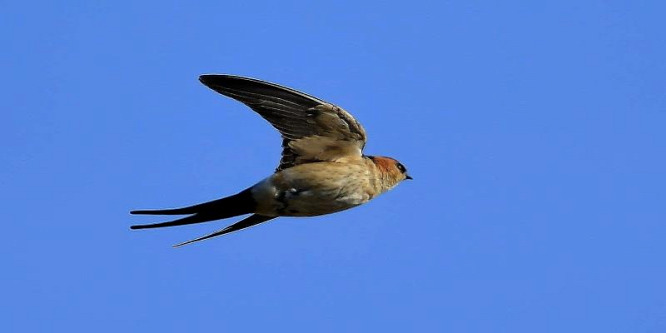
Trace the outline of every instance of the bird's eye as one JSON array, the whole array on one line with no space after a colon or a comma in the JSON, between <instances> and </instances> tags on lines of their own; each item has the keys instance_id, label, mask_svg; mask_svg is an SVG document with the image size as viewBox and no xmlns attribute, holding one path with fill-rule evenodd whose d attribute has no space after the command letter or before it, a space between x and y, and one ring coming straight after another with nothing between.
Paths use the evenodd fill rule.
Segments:
<instances>
[{"instance_id":1,"label":"bird's eye","mask_svg":"<svg viewBox=\"0 0 666 333\"><path fill-rule=\"evenodd\" d=\"M402 173L405 173L406 172L406 168L400 163L397 163L396 166L398 170Z\"/></svg>"}]
</instances>

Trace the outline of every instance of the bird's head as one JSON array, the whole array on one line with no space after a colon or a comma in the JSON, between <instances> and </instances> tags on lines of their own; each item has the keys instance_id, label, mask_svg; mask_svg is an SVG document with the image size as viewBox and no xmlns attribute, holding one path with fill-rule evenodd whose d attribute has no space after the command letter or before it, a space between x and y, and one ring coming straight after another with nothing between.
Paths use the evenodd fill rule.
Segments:
<instances>
[{"instance_id":1,"label":"bird's head","mask_svg":"<svg viewBox=\"0 0 666 333\"><path fill-rule=\"evenodd\" d=\"M383 185L388 189L392 188L402 181L409 179L409 180L413 179L408 173L404 165L398 161L394 159L389 157L375 156L368 156L373 162L381 172L382 176Z\"/></svg>"}]
</instances>

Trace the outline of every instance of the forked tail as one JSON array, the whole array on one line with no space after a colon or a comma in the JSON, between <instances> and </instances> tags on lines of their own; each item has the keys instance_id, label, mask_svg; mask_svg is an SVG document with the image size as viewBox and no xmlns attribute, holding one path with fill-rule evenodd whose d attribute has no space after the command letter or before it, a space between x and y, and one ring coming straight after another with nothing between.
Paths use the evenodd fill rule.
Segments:
<instances>
[{"instance_id":1,"label":"forked tail","mask_svg":"<svg viewBox=\"0 0 666 333\"><path fill-rule=\"evenodd\" d=\"M257 204L252 195L250 187L238 194L209 202L181 208L157 210L139 210L131 211L130 214L141 215L192 215L177 220L160 223L130 226L131 229L139 229L165 227L192 224L227 218L255 212Z\"/></svg>"}]
</instances>

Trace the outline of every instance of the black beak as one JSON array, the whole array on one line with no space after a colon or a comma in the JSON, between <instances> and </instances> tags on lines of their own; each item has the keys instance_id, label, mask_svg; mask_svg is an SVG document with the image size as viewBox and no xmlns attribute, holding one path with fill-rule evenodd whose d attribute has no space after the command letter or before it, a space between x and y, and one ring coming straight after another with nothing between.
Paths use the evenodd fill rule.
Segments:
<instances>
[{"instance_id":1,"label":"black beak","mask_svg":"<svg viewBox=\"0 0 666 333\"><path fill-rule=\"evenodd\" d=\"M413 180L413 179L410 175L406 175L406 179L409 180Z\"/></svg>"}]
</instances>

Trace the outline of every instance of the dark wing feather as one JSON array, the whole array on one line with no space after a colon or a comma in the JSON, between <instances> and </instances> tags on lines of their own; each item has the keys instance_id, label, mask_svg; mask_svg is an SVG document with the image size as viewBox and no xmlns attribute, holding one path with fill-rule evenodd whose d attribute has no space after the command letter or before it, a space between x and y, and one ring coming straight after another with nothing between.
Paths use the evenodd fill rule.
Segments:
<instances>
[{"instance_id":1,"label":"dark wing feather","mask_svg":"<svg viewBox=\"0 0 666 333\"><path fill-rule=\"evenodd\" d=\"M348 156L360 157L367 138L364 128L347 112L341 108L312 96L287 87L259 80L238 76L209 74L200 76L200 81L207 86L219 93L244 103L259 114L278 130L283 137L282 148L283 146L282 158L277 170L285 169L298 164L316 161L334 160Z\"/></svg>"}]
</instances>

